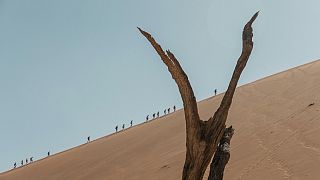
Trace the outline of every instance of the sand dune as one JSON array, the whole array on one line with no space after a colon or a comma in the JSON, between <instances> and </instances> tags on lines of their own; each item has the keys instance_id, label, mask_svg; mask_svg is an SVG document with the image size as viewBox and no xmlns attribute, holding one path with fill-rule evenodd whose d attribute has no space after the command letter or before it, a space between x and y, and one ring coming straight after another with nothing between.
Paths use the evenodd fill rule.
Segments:
<instances>
[{"instance_id":1,"label":"sand dune","mask_svg":"<svg viewBox=\"0 0 320 180\"><path fill-rule=\"evenodd\" d=\"M231 158L225 173L225 180L247 179L252 180L271 180L289 179L314 180L320 178L320 67L320 61L316 61L254 82L238 88L231 109L227 123L233 125L236 131L231 143ZM183 111L179 111L153 121L136 126L125 131L114 134L44 159L14 170L0 174L0 180L103 180L175 180L180 179L185 155L185 125ZM202 119L208 119L216 109L223 96L219 95L199 102L199 110Z\"/></svg>"}]
</instances>

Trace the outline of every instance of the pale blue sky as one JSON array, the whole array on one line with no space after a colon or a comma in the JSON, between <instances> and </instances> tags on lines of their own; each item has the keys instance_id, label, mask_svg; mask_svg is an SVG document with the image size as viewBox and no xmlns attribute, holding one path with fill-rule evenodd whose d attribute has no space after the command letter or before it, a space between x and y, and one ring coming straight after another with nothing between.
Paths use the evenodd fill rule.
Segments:
<instances>
[{"instance_id":1,"label":"pale blue sky","mask_svg":"<svg viewBox=\"0 0 320 180\"><path fill-rule=\"evenodd\" d=\"M258 0L204 0L200 1L190 0L163 0L159 1L149 0L28 0L0 0L0 139L1 143L0 164L0 172L12 168L14 162L33 156L37 159L44 157L48 150L55 153L83 143L89 135L94 139L112 133L116 124L129 123L131 119L136 123L144 121L146 115L176 104L181 108L181 100L176 86L169 73L147 41L139 33L136 27L138 26L151 33L165 49L170 48L179 59L191 82L198 100L210 97L216 87L220 92L225 90L236 62L241 50L241 34L243 26L256 11L261 10L260 15L254 24L254 51L239 83L244 84L277 72L318 59L320 55L319 43L320 39L319 9L320 2L316 0L303 1L299 0L266 1Z\"/></svg>"}]
</instances>

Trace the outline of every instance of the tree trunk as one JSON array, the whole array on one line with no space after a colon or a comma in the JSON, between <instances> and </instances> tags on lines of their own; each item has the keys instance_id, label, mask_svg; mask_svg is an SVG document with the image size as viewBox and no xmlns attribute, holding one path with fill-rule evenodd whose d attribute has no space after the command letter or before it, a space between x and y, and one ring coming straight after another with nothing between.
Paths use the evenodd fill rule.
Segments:
<instances>
[{"instance_id":1,"label":"tree trunk","mask_svg":"<svg viewBox=\"0 0 320 180\"><path fill-rule=\"evenodd\" d=\"M219 145L213 159L211 163L209 176L208 179L209 180L222 180L223 178L224 171L225 167L229 160L230 156L230 142L232 137L234 133L234 130L231 125L230 127L225 129L223 136L220 141Z\"/></svg>"},{"instance_id":2,"label":"tree trunk","mask_svg":"<svg viewBox=\"0 0 320 180\"><path fill-rule=\"evenodd\" d=\"M253 38L252 29L252 24L258 15L258 11L245 26L242 35L242 52L238 60L230 82L227 90L218 109L211 118L207 121L200 120L198 112L197 103L190 83L186 74L183 70L179 62L174 55L168 50L165 52L149 33L138 28L140 32L144 35L151 44L167 67L173 78L177 84L183 102L186 125L186 149L187 147L185 162L183 170L182 180L202 180L204 174L216 150L220 140L224 133L225 128L225 124L232 101L233 96L239 79L242 72L245 67L251 53L253 47L252 36ZM222 159L211 165L213 166L212 171L219 173L224 170L225 165L229 161L221 161Z\"/></svg>"}]
</instances>

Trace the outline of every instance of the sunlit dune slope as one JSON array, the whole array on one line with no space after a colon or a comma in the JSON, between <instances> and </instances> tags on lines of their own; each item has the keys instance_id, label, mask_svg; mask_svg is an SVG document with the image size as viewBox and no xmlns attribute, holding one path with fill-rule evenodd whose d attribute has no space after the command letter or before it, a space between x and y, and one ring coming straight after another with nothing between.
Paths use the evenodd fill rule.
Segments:
<instances>
[{"instance_id":1,"label":"sunlit dune slope","mask_svg":"<svg viewBox=\"0 0 320 180\"><path fill-rule=\"evenodd\" d=\"M231 144L231 158L225 172L225 180L245 179L254 180L275 180L290 179L313 180L320 179L320 60L265 78L238 88L226 123L234 125L235 131ZM92 142L55 155L14 170L0 174L0 180L103 180L175 180L180 179L185 155L185 125L183 111L179 111L153 121L139 125L113 135L108 136ZM221 95L198 102L201 119L208 119L215 111L222 97Z\"/></svg>"}]
</instances>

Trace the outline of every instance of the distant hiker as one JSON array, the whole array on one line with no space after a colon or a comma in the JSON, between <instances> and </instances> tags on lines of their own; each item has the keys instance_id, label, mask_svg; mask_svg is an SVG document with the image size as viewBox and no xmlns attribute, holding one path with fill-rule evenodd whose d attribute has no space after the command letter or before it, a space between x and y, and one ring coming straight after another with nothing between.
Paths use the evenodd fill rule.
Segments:
<instances>
[{"instance_id":1,"label":"distant hiker","mask_svg":"<svg viewBox=\"0 0 320 180\"><path fill-rule=\"evenodd\" d=\"M15 169L17 167L17 163L15 161L14 166Z\"/></svg>"},{"instance_id":2,"label":"distant hiker","mask_svg":"<svg viewBox=\"0 0 320 180\"><path fill-rule=\"evenodd\" d=\"M131 120L130 125L131 128L133 124L133 120Z\"/></svg>"},{"instance_id":3,"label":"distant hiker","mask_svg":"<svg viewBox=\"0 0 320 180\"><path fill-rule=\"evenodd\" d=\"M153 120L155 117L155 112L153 115Z\"/></svg>"},{"instance_id":4,"label":"distant hiker","mask_svg":"<svg viewBox=\"0 0 320 180\"><path fill-rule=\"evenodd\" d=\"M50 156L50 151L48 151L47 154L47 156Z\"/></svg>"},{"instance_id":5,"label":"distant hiker","mask_svg":"<svg viewBox=\"0 0 320 180\"><path fill-rule=\"evenodd\" d=\"M23 159L21 162L21 166L23 166Z\"/></svg>"},{"instance_id":6,"label":"distant hiker","mask_svg":"<svg viewBox=\"0 0 320 180\"><path fill-rule=\"evenodd\" d=\"M149 119L149 115L146 116L146 121L150 120Z\"/></svg>"},{"instance_id":7,"label":"distant hiker","mask_svg":"<svg viewBox=\"0 0 320 180\"><path fill-rule=\"evenodd\" d=\"M28 164L28 159L26 159L26 164Z\"/></svg>"},{"instance_id":8,"label":"distant hiker","mask_svg":"<svg viewBox=\"0 0 320 180\"><path fill-rule=\"evenodd\" d=\"M125 127L125 124L123 124L122 127L123 131Z\"/></svg>"},{"instance_id":9,"label":"distant hiker","mask_svg":"<svg viewBox=\"0 0 320 180\"><path fill-rule=\"evenodd\" d=\"M217 89L214 90L215 96L217 95Z\"/></svg>"},{"instance_id":10,"label":"distant hiker","mask_svg":"<svg viewBox=\"0 0 320 180\"><path fill-rule=\"evenodd\" d=\"M33 162L33 157L30 158L30 163Z\"/></svg>"},{"instance_id":11,"label":"distant hiker","mask_svg":"<svg viewBox=\"0 0 320 180\"><path fill-rule=\"evenodd\" d=\"M170 108L168 108L168 115L170 112Z\"/></svg>"},{"instance_id":12,"label":"distant hiker","mask_svg":"<svg viewBox=\"0 0 320 180\"><path fill-rule=\"evenodd\" d=\"M116 132L118 131L118 124L115 128Z\"/></svg>"},{"instance_id":13,"label":"distant hiker","mask_svg":"<svg viewBox=\"0 0 320 180\"><path fill-rule=\"evenodd\" d=\"M90 142L90 136L87 137L87 142Z\"/></svg>"},{"instance_id":14,"label":"distant hiker","mask_svg":"<svg viewBox=\"0 0 320 180\"><path fill-rule=\"evenodd\" d=\"M166 110L165 108L164 113L166 116Z\"/></svg>"},{"instance_id":15,"label":"distant hiker","mask_svg":"<svg viewBox=\"0 0 320 180\"><path fill-rule=\"evenodd\" d=\"M176 106L174 104L173 109L175 113L176 110Z\"/></svg>"},{"instance_id":16,"label":"distant hiker","mask_svg":"<svg viewBox=\"0 0 320 180\"><path fill-rule=\"evenodd\" d=\"M316 103L311 103L307 106L309 107L314 105Z\"/></svg>"},{"instance_id":17,"label":"distant hiker","mask_svg":"<svg viewBox=\"0 0 320 180\"><path fill-rule=\"evenodd\" d=\"M157 119L159 116L159 110L157 113Z\"/></svg>"}]
</instances>

